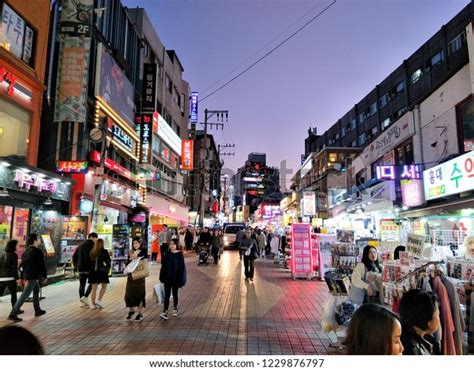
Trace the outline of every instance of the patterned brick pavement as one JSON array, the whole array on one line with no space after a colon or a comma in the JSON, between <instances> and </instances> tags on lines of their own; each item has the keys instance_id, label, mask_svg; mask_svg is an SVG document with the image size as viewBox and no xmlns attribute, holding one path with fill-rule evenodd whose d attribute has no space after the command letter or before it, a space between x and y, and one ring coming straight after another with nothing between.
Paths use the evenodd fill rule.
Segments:
<instances>
[{"instance_id":1,"label":"patterned brick pavement","mask_svg":"<svg viewBox=\"0 0 474 371\"><path fill-rule=\"evenodd\" d=\"M180 292L180 317L164 321L159 318L162 308L152 301L152 286L158 281L159 265L151 266L151 274L147 281L147 305L144 322L138 323L125 321L127 311L124 304L125 277L113 278L103 301L105 306L103 310L91 310L79 307L77 295L78 281L65 281L44 288L43 295L47 298L40 303L48 314L38 318L34 317L32 305L28 303L23 306L24 312L22 324L40 337L48 354L61 355L86 354L90 355L147 354L185 355L298 354L333 354L334 350L328 345L336 339L321 331L320 320L323 303L328 294L324 283L304 280L291 280L288 272L277 267L270 260L257 260L256 265L256 275L253 283L245 282L237 251L226 251L219 265L197 266L197 260L194 254L187 254L188 283ZM0 318L6 318L11 306L5 296L0 304Z\"/></svg>"}]
</instances>

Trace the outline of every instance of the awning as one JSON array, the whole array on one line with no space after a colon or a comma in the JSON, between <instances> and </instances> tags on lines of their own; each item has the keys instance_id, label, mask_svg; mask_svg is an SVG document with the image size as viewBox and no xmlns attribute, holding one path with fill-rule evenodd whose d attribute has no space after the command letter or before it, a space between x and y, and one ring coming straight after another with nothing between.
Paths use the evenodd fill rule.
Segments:
<instances>
[{"instance_id":1,"label":"awning","mask_svg":"<svg viewBox=\"0 0 474 371\"><path fill-rule=\"evenodd\" d=\"M447 200L447 201L424 207L400 212L401 216L413 218L418 218L427 216L432 215L440 215L446 213L455 212L465 208L474 208L474 197L468 197L468 198L452 200Z\"/></svg>"}]
</instances>

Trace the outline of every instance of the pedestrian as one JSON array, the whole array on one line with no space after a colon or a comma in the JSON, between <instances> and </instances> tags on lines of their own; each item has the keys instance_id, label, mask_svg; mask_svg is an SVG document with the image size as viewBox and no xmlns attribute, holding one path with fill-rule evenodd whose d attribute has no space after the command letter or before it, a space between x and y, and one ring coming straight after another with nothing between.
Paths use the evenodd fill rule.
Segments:
<instances>
[{"instance_id":1,"label":"pedestrian","mask_svg":"<svg viewBox=\"0 0 474 371\"><path fill-rule=\"evenodd\" d=\"M189 227L187 229L186 227L185 238L185 245L186 251L190 251L192 250L193 242L194 237Z\"/></svg>"},{"instance_id":2,"label":"pedestrian","mask_svg":"<svg viewBox=\"0 0 474 371\"><path fill-rule=\"evenodd\" d=\"M91 284L88 285L87 290L85 288L89 277L89 273L91 269L91 259L90 254L98 237L97 233L92 232L88 235L88 239L83 242L78 246L74 252L72 259L74 266L79 275L79 290L80 306L85 307L89 306L88 298L91 292L92 288Z\"/></svg>"},{"instance_id":3,"label":"pedestrian","mask_svg":"<svg viewBox=\"0 0 474 371\"><path fill-rule=\"evenodd\" d=\"M13 325L9 325L0 327L0 355L43 355L44 351L43 347L38 339L34 334L24 327Z\"/></svg>"},{"instance_id":4,"label":"pedestrian","mask_svg":"<svg viewBox=\"0 0 474 371\"><path fill-rule=\"evenodd\" d=\"M160 244L161 262L163 265L163 262L169 250L169 241L170 243L172 233L171 232L166 224L163 225L163 230L160 232L159 237Z\"/></svg>"},{"instance_id":5,"label":"pedestrian","mask_svg":"<svg viewBox=\"0 0 474 371\"><path fill-rule=\"evenodd\" d=\"M104 243L103 239L97 239L90 254L91 258L91 269L89 275L89 282L92 286L90 308L92 310L99 309L103 309L103 305L102 300L105 294L109 280L108 276L111 265L111 261L109 253L104 247ZM96 302L97 289L99 284L101 284L101 288L98 299Z\"/></svg>"},{"instance_id":6,"label":"pedestrian","mask_svg":"<svg viewBox=\"0 0 474 371\"><path fill-rule=\"evenodd\" d=\"M200 227L199 227L195 229L194 240L195 241L193 241L196 254L197 256L199 252L199 250L198 244L200 237L201 231Z\"/></svg>"},{"instance_id":7,"label":"pedestrian","mask_svg":"<svg viewBox=\"0 0 474 371\"><path fill-rule=\"evenodd\" d=\"M214 261L214 262L217 266L218 263L219 255L219 250L222 243L222 238L218 233L217 229L213 229L212 235L211 248L211 253L213 257Z\"/></svg>"},{"instance_id":8,"label":"pedestrian","mask_svg":"<svg viewBox=\"0 0 474 371\"><path fill-rule=\"evenodd\" d=\"M156 264L158 255L159 251L160 253L159 240L159 236L158 232L155 232L153 235L152 239L151 248L151 265L152 265Z\"/></svg>"},{"instance_id":9,"label":"pedestrian","mask_svg":"<svg viewBox=\"0 0 474 371\"><path fill-rule=\"evenodd\" d=\"M394 260L400 260L400 252L404 252L406 250L405 246L401 245L400 245L396 247L394 251Z\"/></svg>"},{"instance_id":10,"label":"pedestrian","mask_svg":"<svg viewBox=\"0 0 474 371\"><path fill-rule=\"evenodd\" d=\"M16 252L16 248L18 244L18 240L11 240L6 243L5 251L0 257L0 298L4 293L6 287L10 293L11 301L12 309L17 301L17 284L19 280L18 269L18 256ZM24 313L20 309L19 314Z\"/></svg>"},{"instance_id":11,"label":"pedestrian","mask_svg":"<svg viewBox=\"0 0 474 371\"><path fill-rule=\"evenodd\" d=\"M400 322L395 314L383 306L378 304L369 303L362 306L355 312L349 324L347 335L345 342L346 348L347 355L401 355L404 349L400 339L402 331Z\"/></svg>"},{"instance_id":12,"label":"pedestrian","mask_svg":"<svg viewBox=\"0 0 474 371\"><path fill-rule=\"evenodd\" d=\"M20 297L13 307L8 319L18 322L23 320L17 316L21 313L21 307L33 291L33 304L36 317L46 314L46 312L40 308L39 294L40 290L40 285L46 281L47 277L47 273L43 251L39 248L41 241L37 234L30 234L27 241L28 247L26 251L24 252L20 266L23 269L22 278L26 280L26 284Z\"/></svg>"},{"instance_id":13,"label":"pedestrian","mask_svg":"<svg viewBox=\"0 0 474 371\"><path fill-rule=\"evenodd\" d=\"M132 248L129 253L129 263L134 260L141 259L136 269L131 273L127 273L127 279L125 295L125 300L126 306L129 310L127 317L125 318L130 322L137 311L135 321L139 322L143 321L143 312L146 305L145 299L146 295L146 284L145 280L149 273L148 265L148 261L146 258L146 253L144 249L142 249L140 237L134 237L132 243Z\"/></svg>"},{"instance_id":14,"label":"pedestrian","mask_svg":"<svg viewBox=\"0 0 474 371\"><path fill-rule=\"evenodd\" d=\"M244 251L240 249L240 244L242 240L245 236L245 231L242 227L242 229L238 229L240 230L236 233L236 240L235 244L239 250L239 256L240 260L242 260Z\"/></svg>"},{"instance_id":15,"label":"pedestrian","mask_svg":"<svg viewBox=\"0 0 474 371\"><path fill-rule=\"evenodd\" d=\"M368 302L381 303L380 294L382 287L382 279L381 274L383 270L378 260L378 255L375 247L368 245L364 248L361 261L354 268L351 278L352 286L354 286L353 292L359 291L365 295L358 295L357 301L355 297L350 299L358 305Z\"/></svg>"},{"instance_id":16,"label":"pedestrian","mask_svg":"<svg viewBox=\"0 0 474 371\"><path fill-rule=\"evenodd\" d=\"M403 355L438 355L441 353L439 344L432 335L440 329L440 314L438 298L434 293L417 289L413 289L403 294L400 304L399 309L402 327L402 335L401 340L405 349Z\"/></svg>"},{"instance_id":17,"label":"pedestrian","mask_svg":"<svg viewBox=\"0 0 474 371\"><path fill-rule=\"evenodd\" d=\"M258 255L260 256L264 256L265 254L265 250L266 238L264 233L259 229L257 229L256 234L256 238L258 246Z\"/></svg>"},{"instance_id":18,"label":"pedestrian","mask_svg":"<svg viewBox=\"0 0 474 371\"><path fill-rule=\"evenodd\" d=\"M164 305L164 309L160 316L163 320L168 320L168 312L170 301L171 292L173 296L173 317L178 317L178 290L186 284L186 269L183 254L178 248L178 241L175 239L170 241L170 249L169 254L162 265L160 273L160 280L164 285L165 292Z\"/></svg>"},{"instance_id":19,"label":"pedestrian","mask_svg":"<svg viewBox=\"0 0 474 371\"><path fill-rule=\"evenodd\" d=\"M180 228L179 231L179 244L180 248L182 251L186 251L185 246L185 232L184 228Z\"/></svg>"},{"instance_id":20,"label":"pedestrian","mask_svg":"<svg viewBox=\"0 0 474 371\"><path fill-rule=\"evenodd\" d=\"M254 275L254 260L258 257L258 253L257 246L255 240L251 238L251 233L248 229L245 233L245 237L242 240L240 244L239 249L243 250L244 268L245 278L246 282L248 280L253 281Z\"/></svg>"},{"instance_id":21,"label":"pedestrian","mask_svg":"<svg viewBox=\"0 0 474 371\"><path fill-rule=\"evenodd\" d=\"M271 252L273 256L273 258L278 255L280 247L280 238L278 234L276 233L272 235L272 238L270 244L271 248Z\"/></svg>"}]
</instances>

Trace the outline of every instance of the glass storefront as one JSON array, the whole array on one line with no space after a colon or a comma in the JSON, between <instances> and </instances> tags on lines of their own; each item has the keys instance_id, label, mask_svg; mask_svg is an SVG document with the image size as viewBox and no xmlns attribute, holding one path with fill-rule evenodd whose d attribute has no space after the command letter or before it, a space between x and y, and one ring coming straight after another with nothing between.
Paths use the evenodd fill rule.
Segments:
<instances>
[{"instance_id":1,"label":"glass storefront","mask_svg":"<svg viewBox=\"0 0 474 371\"><path fill-rule=\"evenodd\" d=\"M22 156L26 156L27 153L30 125L31 114L18 106L7 101L7 100L0 98L0 156L7 156L11 155Z\"/></svg>"}]
</instances>

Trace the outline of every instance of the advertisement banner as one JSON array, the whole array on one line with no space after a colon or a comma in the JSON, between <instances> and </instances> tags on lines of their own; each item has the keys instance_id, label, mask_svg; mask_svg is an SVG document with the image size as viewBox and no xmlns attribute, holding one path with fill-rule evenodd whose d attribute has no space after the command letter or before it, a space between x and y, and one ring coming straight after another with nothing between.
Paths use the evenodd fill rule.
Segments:
<instances>
[{"instance_id":1,"label":"advertisement banner","mask_svg":"<svg viewBox=\"0 0 474 371\"><path fill-rule=\"evenodd\" d=\"M112 232L112 244L113 248L112 265L112 274L121 274L125 268L128 258L128 253L130 246L130 228L128 224L114 224Z\"/></svg>"},{"instance_id":2,"label":"advertisement banner","mask_svg":"<svg viewBox=\"0 0 474 371\"><path fill-rule=\"evenodd\" d=\"M430 200L464 192L470 191L474 189L474 150L463 155L437 166L435 166L423 172L423 177L425 196L426 200Z\"/></svg>"},{"instance_id":3,"label":"advertisement banner","mask_svg":"<svg viewBox=\"0 0 474 371\"><path fill-rule=\"evenodd\" d=\"M291 246L292 250L291 270L293 278L310 276L314 274L313 269L312 254L311 231L311 224L292 224Z\"/></svg>"},{"instance_id":4,"label":"advertisement banner","mask_svg":"<svg viewBox=\"0 0 474 371\"><path fill-rule=\"evenodd\" d=\"M423 192L423 186L421 180L403 180L399 183L401 184L402 200L402 206L413 207L422 205L424 201Z\"/></svg>"},{"instance_id":5,"label":"advertisement banner","mask_svg":"<svg viewBox=\"0 0 474 371\"><path fill-rule=\"evenodd\" d=\"M421 257L421 255L424 245L424 236L413 234L408 234L407 241L407 252L409 252L412 256L417 257Z\"/></svg>"},{"instance_id":6,"label":"advertisement banner","mask_svg":"<svg viewBox=\"0 0 474 371\"><path fill-rule=\"evenodd\" d=\"M57 83L54 120L56 122L66 121L81 122L86 122L87 97L89 61L90 49L90 38L60 36L60 51L59 72L57 78Z\"/></svg>"},{"instance_id":7,"label":"advertisement banner","mask_svg":"<svg viewBox=\"0 0 474 371\"><path fill-rule=\"evenodd\" d=\"M190 98L190 122L196 124L194 123L198 123L198 101L199 93L197 92L192 92Z\"/></svg>"},{"instance_id":8,"label":"advertisement banner","mask_svg":"<svg viewBox=\"0 0 474 371\"><path fill-rule=\"evenodd\" d=\"M91 37L92 13L94 6L94 0L62 0L62 6L59 33L64 35L75 36L80 36Z\"/></svg>"},{"instance_id":9,"label":"advertisement banner","mask_svg":"<svg viewBox=\"0 0 474 371\"><path fill-rule=\"evenodd\" d=\"M143 111L156 111L156 89L157 83L156 85L157 73L157 63L144 63L143 82L143 93L142 91L143 98L142 107Z\"/></svg>"},{"instance_id":10,"label":"advertisement banner","mask_svg":"<svg viewBox=\"0 0 474 371\"><path fill-rule=\"evenodd\" d=\"M193 169L193 161L194 145L194 141L192 140L183 140L182 143L182 155L181 160L182 158L181 166L182 164L182 170L192 171Z\"/></svg>"},{"instance_id":11,"label":"advertisement banner","mask_svg":"<svg viewBox=\"0 0 474 371\"><path fill-rule=\"evenodd\" d=\"M142 114L141 118L140 135L141 148L140 151L140 164L152 164L153 160L152 152L153 132L153 114Z\"/></svg>"},{"instance_id":12,"label":"advertisement banner","mask_svg":"<svg viewBox=\"0 0 474 371\"><path fill-rule=\"evenodd\" d=\"M316 213L316 202L315 193L313 192L303 192L303 215L306 216L314 216Z\"/></svg>"},{"instance_id":13,"label":"advertisement banner","mask_svg":"<svg viewBox=\"0 0 474 371\"><path fill-rule=\"evenodd\" d=\"M97 65L100 67L97 69L96 80L97 81L95 94L101 97L103 101L109 105L111 109L134 128L134 112L135 108L134 101L134 88L122 70L106 49L103 44L99 44L98 49L98 58Z\"/></svg>"}]
</instances>

